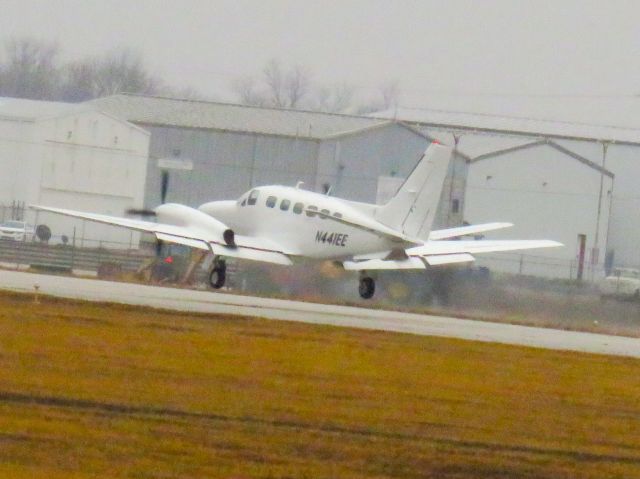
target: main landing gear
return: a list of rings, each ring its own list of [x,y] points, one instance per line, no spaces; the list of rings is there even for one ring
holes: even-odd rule
[[[362,299],[368,299],[372,298],[375,292],[375,283],[374,279],[364,273],[360,275],[359,284],[359,293]]]
[[[226,277],[226,264],[225,260],[218,257],[217,256],[214,260],[212,268],[209,274],[209,282],[213,289],[219,289],[223,287],[225,283]]]

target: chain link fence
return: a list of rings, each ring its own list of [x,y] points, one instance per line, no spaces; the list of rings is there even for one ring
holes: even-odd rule
[[[110,244],[99,244],[79,246],[71,243],[64,244],[59,238],[54,238],[53,244],[37,241],[28,241],[0,240],[0,262],[4,267],[20,269],[29,268],[53,271],[81,271],[97,273],[107,268],[114,268],[126,272],[137,272],[143,264],[153,259],[154,255],[152,248],[128,249],[123,245],[113,248],[109,248]]]

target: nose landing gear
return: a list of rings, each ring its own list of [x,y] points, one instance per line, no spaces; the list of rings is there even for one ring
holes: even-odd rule
[[[375,292],[375,283],[374,279],[366,275],[362,275],[359,280],[359,293],[362,299],[368,299],[372,298]]]
[[[225,283],[226,279],[226,264],[225,260],[217,257],[214,261],[213,266],[209,274],[209,281],[211,286],[215,289],[219,289],[223,287]]]

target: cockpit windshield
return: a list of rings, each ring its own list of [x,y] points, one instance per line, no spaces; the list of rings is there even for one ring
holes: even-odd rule
[[[248,205],[255,205],[257,201],[259,195],[259,191],[257,190],[252,190],[249,195],[247,202]]]

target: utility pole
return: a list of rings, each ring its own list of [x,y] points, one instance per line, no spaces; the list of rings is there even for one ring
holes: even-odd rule
[[[600,255],[599,252],[599,233],[602,209],[603,192],[607,150],[609,145],[608,142],[602,141],[602,169],[600,172],[600,179],[598,201],[596,223],[596,227],[594,237],[594,244],[591,253],[591,269],[592,281],[595,268],[599,260]]]

